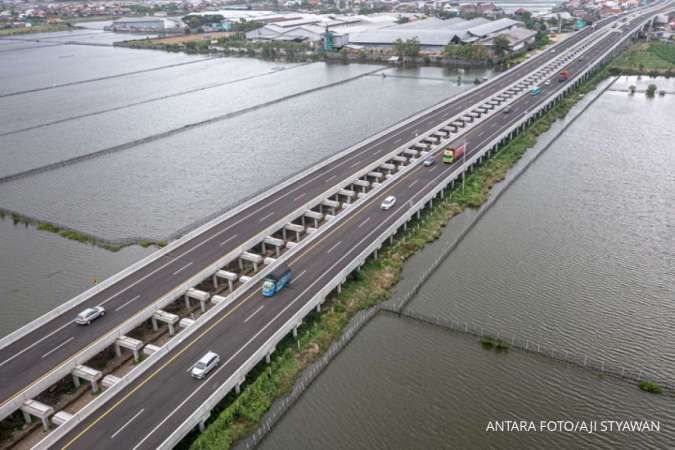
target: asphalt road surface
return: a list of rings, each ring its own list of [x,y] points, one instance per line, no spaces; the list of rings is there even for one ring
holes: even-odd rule
[[[0,404],[7,402],[87,347],[109,333],[180,284],[260,232],[294,211],[311,199],[319,196],[338,181],[352,179],[357,170],[378,159],[423,132],[519,79],[589,34],[591,29],[585,29],[557,45],[557,53],[546,52],[518,66],[499,80],[485,85],[471,94],[438,108],[384,136],[355,150],[334,163],[313,172],[282,190],[256,203],[180,246],[172,252],[145,266],[87,300],[73,310],[69,310],[13,343],[0,350]],[[87,307],[102,304],[107,310],[104,320],[98,320],[85,328],[72,322],[77,313]]]
[[[203,326],[201,330],[167,355],[157,364],[107,402],[95,413],[68,433],[55,447],[85,449],[155,448],[223,383],[260,347],[331,279],[415,203],[458,167],[459,163],[443,164],[439,151],[435,156],[438,162],[432,167],[416,166],[405,171],[383,191],[352,211],[323,236],[292,257],[289,263],[295,273],[292,285],[271,298],[262,297],[259,285],[251,286],[220,315]],[[511,113],[498,113],[473,129],[466,138],[470,143],[469,156],[478,151],[528,111],[566,85],[557,81],[556,73],[551,76],[552,83],[537,96],[525,95],[511,105]],[[204,380],[198,381],[191,378],[188,372],[193,364],[210,349],[220,355],[222,364]],[[567,67],[573,75],[580,71],[619,39],[620,33],[611,33],[589,50],[585,59],[574,61]],[[380,210],[382,198],[394,194],[398,201],[390,211]],[[439,123],[432,116],[418,125],[421,131]],[[367,151],[371,154],[387,145],[390,135]],[[302,189],[314,188],[314,182],[309,182]],[[354,159],[367,158],[366,153]]]

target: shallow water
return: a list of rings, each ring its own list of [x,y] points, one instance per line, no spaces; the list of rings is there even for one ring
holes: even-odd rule
[[[500,354],[482,348],[476,340],[417,322],[380,314],[362,330],[348,347],[339,355],[281,420],[259,447],[264,450],[280,449],[455,448],[668,448],[674,440],[672,399],[653,396],[618,380],[601,378],[586,371],[543,358],[512,351]],[[539,425],[540,420],[652,420],[661,422],[661,432],[643,433],[485,432],[490,420],[533,420]]]
[[[409,306],[411,310],[467,322],[507,334],[637,368],[648,367],[672,379],[675,374],[675,304],[673,231],[675,190],[673,142],[675,131],[669,123],[675,112],[675,97],[648,99],[643,96],[630,97],[623,93],[607,92],[553,144],[503,196],[432,277]]]

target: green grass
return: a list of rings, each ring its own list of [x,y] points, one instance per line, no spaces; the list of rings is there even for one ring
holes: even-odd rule
[[[488,336],[482,336],[480,340],[482,347],[486,349],[490,349],[495,348],[498,352],[507,350],[512,346],[508,342]]]
[[[75,28],[65,23],[60,24],[44,25],[36,25],[31,27],[23,28],[18,28],[0,29],[0,36],[9,36],[26,34],[65,31],[71,30]]]
[[[495,346],[495,341],[492,337],[488,336],[485,336],[481,337],[480,342],[483,347],[487,349],[491,349]]]
[[[657,42],[646,43],[642,42],[633,45],[616,58],[610,65],[610,69],[613,73],[633,75],[644,73],[670,74],[675,70],[675,43]]]
[[[240,395],[229,394],[212,413],[212,418],[204,433],[192,433],[179,447],[194,450],[228,449],[235,443],[255,431],[259,422],[274,400],[289,392],[302,370],[324,352],[334,340],[340,336],[349,320],[358,311],[369,308],[389,298],[393,287],[398,282],[405,261],[424,246],[438,238],[450,219],[467,207],[478,207],[485,201],[493,185],[504,178],[507,171],[536,141],[537,136],[546,131],[554,121],[566,115],[569,110],[579,99],[578,93],[586,93],[607,75],[602,71],[550,111],[479,167],[467,176],[464,192],[459,185],[436,203],[433,209],[425,211],[420,218],[410,222],[407,231],[398,234],[393,243],[382,248],[379,258],[375,260],[369,259],[360,272],[356,272],[342,287],[342,293],[334,298],[330,298],[320,314],[314,313],[307,317],[299,333],[297,343],[290,337],[281,342],[269,366],[261,362],[249,375]],[[501,352],[510,348],[510,344],[498,339],[485,337],[480,341]]]
[[[644,391],[647,392],[655,394],[662,394],[664,390],[662,386],[652,381],[644,380],[639,383],[639,388]]]
[[[506,351],[506,350],[510,349],[511,346],[512,345],[507,342],[500,339],[497,339],[496,344],[495,342],[495,347],[497,351]]]

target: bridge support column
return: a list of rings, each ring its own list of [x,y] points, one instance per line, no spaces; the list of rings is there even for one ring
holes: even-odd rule
[[[321,309],[321,304],[317,304],[315,310],[316,308],[316,312],[319,313],[320,313]]]
[[[32,416],[40,418],[42,422],[44,431],[48,431],[50,427],[49,422],[49,417],[53,414],[54,410],[52,407],[34,400],[26,400],[20,408],[23,414],[24,419],[27,424],[32,423]]]
[[[299,327],[295,326],[292,331],[293,338],[297,339],[298,333],[298,328]]]
[[[204,431],[206,427],[206,422],[210,416],[210,411],[204,415],[200,420],[199,424],[199,428],[200,432],[204,432]]]

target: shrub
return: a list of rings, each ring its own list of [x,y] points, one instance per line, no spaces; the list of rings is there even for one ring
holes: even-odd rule
[[[644,391],[647,392],[655,394],[662,394],[663,392],[663,387],[660,385],[652,381],[644,380],[639,383],[639,388]]]

